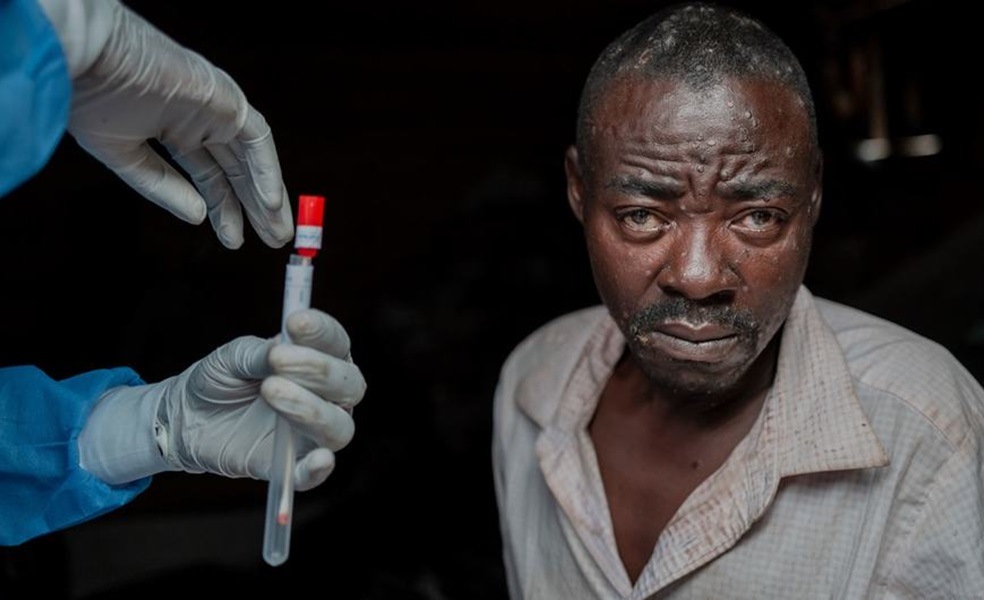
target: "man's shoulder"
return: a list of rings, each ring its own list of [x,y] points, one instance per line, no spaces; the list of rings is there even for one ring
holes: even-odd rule
[[[602,322],[610,318],[606,307],[602,305],[595,305],[570,312],[554,318],[535,329],[516,345],[507,358],[503,368],[504,372],[509,371],[516,375],[540,369],[544,364],[555,365],[573,360],[578,355],[579,351]]]
[[[561,348],[568,347],[571,343],[583,338],[587,338],[603,320],[610,318],[606,307],[602,305],[596,305],[579,309],[554,318],[537,328],[529,334],[517,345],[512,354],[532,352],[538,354]]]
[[[552,412],[559,401],[573,371],[586,354],[594,352],[592,344],[598,334],[607,339],[606,332],[615,327],[606,308],[602,304],[576,310],[554,318],[537,328],[516,345],[504,362],[500,375],[497,398],[501,401],[506,398],[520,402],[528,413],[539,421],[545,420]]]
[[[853,367],[859,364],[872,368],[879,367],[890,370],[898,370],[900,366],[913,362],[928,363],[938,368],[963,368],[950,351],[941,344],[925,336],[894,322],[857,308],[825,298],[815,298],[816,306],[823,319],[831,328],[843,349],[849,364]],[[875,356],[878,360],[864,360]]]
[[[943,345],[901,325],[867,312],[835,301],[817,298],[816,305],[824,321],[829,325],[842,349],[848,368],[859,386],[859,393],[863,396],[867,393],[898,400],[930,421],[954,442],[968,433],[967,424],[973,430],[984,431],[984,390],[971,372]]]

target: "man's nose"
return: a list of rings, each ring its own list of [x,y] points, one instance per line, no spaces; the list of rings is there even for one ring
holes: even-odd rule
[[[718,296],[733,296],[742,282],[732,262],[728,260],[727,243],[723,234],[705,226],[689,225],[678,225],[666,241],[665,252],[659,257],[662,262],[657,273],[656,282],[665,294],[680,296],[693,300],[703,300]]]

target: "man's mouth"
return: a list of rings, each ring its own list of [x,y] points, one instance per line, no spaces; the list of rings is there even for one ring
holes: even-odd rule
[[[706,323],[694,324],[684,321],[672,321],[655,324],[652,330],[637,333],[635,337],[642,346],[651,350],[663,353],[673,359],[681,361],[711,363],[721,362],[735,349],[740,338],[736,331],[716,323]]]
[[[693,324],[686,321],[678,320],[655,324],[654,330],[659,333],[693,343],[709,342],[734,337],[737,333],[732,329],[716,323],[708,322]]]

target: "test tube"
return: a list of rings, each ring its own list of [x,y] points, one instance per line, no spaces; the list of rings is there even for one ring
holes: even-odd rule
[[[278,415],[275,429],[272,463],[268,490],[262,554],[265,561],[272,566],[278,566],[288,559],[293,513],[295,446],[294,433],[288,421]],[[323,196],[303,195],[299,197],[297,225],[295,235],[295,253],[290,256],[286,271],[281,326],[281,336],[284,343],[291,342],[286,330],[287,317],[295,310],[309,308],[313,278],[313,260],[321,246],[324,200]]]

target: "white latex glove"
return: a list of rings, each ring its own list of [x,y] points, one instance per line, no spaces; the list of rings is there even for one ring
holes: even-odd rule
[[[200,224],[207,215],[222,244],[237,249],[243,242],[242,208],[262,241],[272,247],[281,247],[293,237],[293,217],[271,130],[263,116],[251,107],[235,80],[198,54],[178,44],[117,0],[38,0],[55,28],[66,56],[74,89],[68,130],[78,143],[139,193],[189,223]],[[149,143],[156,139],[194,182],[194,186]]]
[[[334,452],[346,447],[355,432],[351,409],[362,399],[367,385],[359,368],[350,360],[350,341],[343,327],[334,318],[314,308],[293,312],[286,323],[293,344],[245,335],[225,344],[175,377],[150,385],[114,388],[105,392],[83,429],[79,445],[82,466],[108,483],[124,483],[159,471],[172,470],[269,480],[273,451],[273,439],[277,413],[290,420],[295,432],[296,462],[294,480],[297,491],[313,488],[326,480],[335,466]],[[151,459],[136,452],[128,438],[150,438],[151,430],[159,450]],[[134,414],[148,415],[144,426],[134,426]]]

